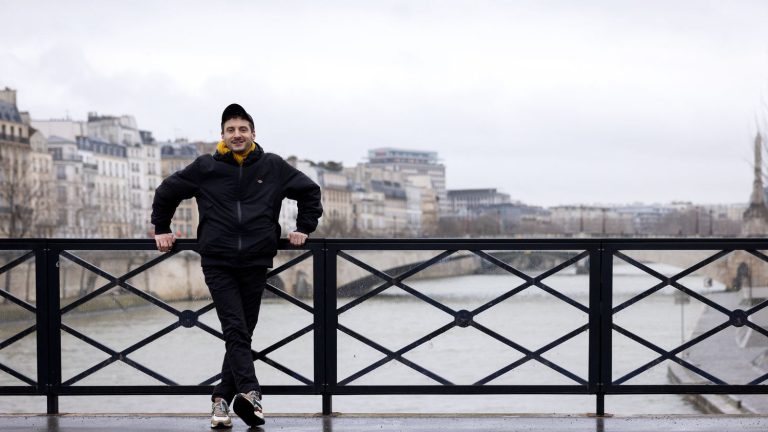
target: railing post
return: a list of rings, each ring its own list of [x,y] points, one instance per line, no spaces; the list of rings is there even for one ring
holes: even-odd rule
[[[47,399],[47,414],[59,414],[58,395],[61,378],[61,360],[60,337],[59,331],[60,323],[59,275],[58,270],[58,251],[52,251],[47,241],[42,241],[35,251],[36,271],[37,350],[37,361],[39,393],[45,395]]]
[[[325,241],[323,240],[322,245],[313,250],[313,270],[314,308],[315,312],[314,319],[315,330],[314,349],[315,389],[322,396],[323,406],[322,411],[325,416],[326,399],[331,399],[327,392],[326,338],[328,330],[326,327],[326,305],[327,299],[325,287],[326,269],[326,250]]]
[[[325,374],[324,391],[322,397],[322,411],[323,415],[331,415],[332,411],[332,397],[337,381],[337,315],[336,311],[337,307],[337,249],[329,246],[325,244],[323,250],[325,270],[324,289],[325,308],[324,309],[324,321],[325,339],[324,350]]]
[[[51,380],[49,383],[48,406],[48,414],[59,414],[59,408],[58,400],[61,383],[61,335],[60,331],[61,323],[60,292],[59,251],[57,248],[47,248],[47,289],[49,302],[48,307],[49,325],[48,342],[50,358],[49,361],[49,376]]]
[[[48,395],[50,379],[48,374],[49,372],[49,367],[48,363],[51,356],[49,352],[48,340],[49,328],[47,281],[47,242],[42,240],[35,248],[35,264],[36,306],[37,360],[37,375],[38,393],[42,395]],[[48,398],[48,413],[54,407],[50,395]]]
[[[599,392],[597,396],[597,416],[605,416],[604,398],[610,389],[612,378],[612,326],[613,316],[612,312],[613,306],[612,292],[613,270],[613,249],[605,245],[601,241],[600,276],[599,274],[600,286],[600,353]]]
[[[602,329],[601,324],[601,254],[602,246],[589,250],[589,330],[589,375],[588,382],[589,390],[596,395],[596,409],[595,414],[600,417],[604,412],[604,393],[602,392],[601,369],[601,333]]]

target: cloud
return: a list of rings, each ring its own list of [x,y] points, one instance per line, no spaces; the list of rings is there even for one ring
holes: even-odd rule
[[[271,151],[319,160],[341,160],[350,165],[365,157],[369,148],[387,146],[437,150],[448,167],[450,187],[502,187],[514,196],[536,203],[690,199],[705,202],[743,202],[751,183],[744,161],[755,129],[754,119],[766,90],[768,4],[748,1],[724,4],[715,2],[534,2],[448,1],[359,3],[350,1],[257,3],[139,2],[130,7],[102,2],[0,4],[9,13],[0,32],[0,84],[18,88],[20,105],[38,119],[65,115],[83,119],[88,111],[135,115],[141,128],[152,130],[158,138],[217,139],[220,110],[233,100],[242,103],[255,115],[258,139]],[[27,23],[34,22],[36,31],[30,32]]]

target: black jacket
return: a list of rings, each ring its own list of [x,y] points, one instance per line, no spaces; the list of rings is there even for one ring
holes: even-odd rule
[[[236,162],[231,152],[224,154],[202,155],[182,170],[166,178],[156,190],[151,218],[156,234],[171,233],[170,224],[173,215],[181,200],[196,197],[199,212],[198,241],[198,251],[203,258],[203,265],[231,263],[236,260],[237,265],[270,265],[277,251],[277,243],[281,230],[278,222],[282,199],[287,198],[298,201],[297,231],[308,234],[314,231],[322,212],[320,187],[304,174],[290,165],[277,155],[264,152],[258,144],[241,165]]]

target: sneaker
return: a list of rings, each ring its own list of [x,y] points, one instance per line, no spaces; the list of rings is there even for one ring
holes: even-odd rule
[[[223,398],[218,402],[213,402],[212,407],[211,428],[215,429],[230,428],[232,427],[232,423],[231,418],[229,414],[229,407],[227,403]]]
[[[250,391],[248,394],[240,393],[235,396],[232,404],[234,412],[247,424],[250,426],[259,426],[265,423],[260,397],[260,395],[255,391]]]

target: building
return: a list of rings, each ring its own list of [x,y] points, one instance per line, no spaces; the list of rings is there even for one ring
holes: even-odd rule
[[[30,123],[45,136],[52,138],[53,147],[62,150],[76,144],[82,164],[77,175],[84,183],[81,187],[81,197],[72,194],[72,184],[59,185],[70,191],[64,194],[69,203],[66,218],[61,213],[58,219],[75,223],[71,229],[61,228],[66,235],[79,230],[85,236],[146,238],[152,234],[152,226],[149,219],[155,189],[163,178],[160,160],[160,148],[153,138],[151,132],[139,130],[133,116],[105,116],[90,112],[86,122],[68,119],[35,120]],[[66,178],[74,178],[73,160],[58,159],[56,170],[64,170]],[[100,225],[96,233],[84,227],[85,221],[97,221]],[[76,217],[69,214],[74,205],[81,207]],[[98,216],[90,216],[94,209],[98,209]]]
[[[400,180],[379,180],[375,179],[370,181],[368,188],[371,192],[377,192],[384,198],[383,213],[385,224],[385,228],[384,232],[376,233],[377,235],[393,237],[401,237],[410,234],[408,223],[408,199],[404,183]]]
[[[139,130],[135,118],[129,115],[116,116],[102,115],[92,112],[88,114],[87,131],[90,139],[121,146],[126,149],[129,169],[128,177],[130,188],[129,201],[130,227],[125,236],[142,238],[151,235],[153,228],[149,221],[149,216],[151,212],[151,205],[154,198],[154,191],[162,179],[161,158],[161,152],[150,131]]]
[[[10,237],[52,237],[55,224],[54,206],[51,199],[51,189],[53,185],[53,165],[52,156],[48,152],[46,139],[41,132],[30,126],[30,113],[18,111],[15,90],[7,88],[0,90],[0,235]]]
[[[511,202],[508,194],[499,192],[494,188],[486,188],[484,189],[457,189],[447,191],[448,206],[452,215],[461,217],[470,215],[475,210],[479,208],[502,204],[507,204]]]
[[[352,208],[352,226],[350,231],[355,237],[380,236],[387,235],[388,229],[387,220],[384,207],[385,205],[385,198],[383,193],[368,191],[361,189],[351,191],[350,197]]]
[[[142,143],[142,134],[139,130],[136,121],[134,117],[129,115],[116,116],[104,115],[100,115],[95,112],[88,113],[87,128],[87,137],[114,144],[117,144],[126,147]]]
[[[435,191],[440,216],[447,214],[450,210],[447,194],[445,176],[445,166],[439,162],[437,152],[384,147],[369,150],[367,165],[371,167],[385,167],[396,172],[400,172],[405,175],[425,175],[429,177],[431,189]]]
[[[632,230],[625,234],[632,234],[651,235],[658,232],[658,228],[663,224],[664,220],[676,211],[671,205],[647,204],[633,204],[616,207],[616,211],[620,214],[632,219]]]
[[[55,136],[70,141],[75,142],[78,136],[88,136],[87,122],[74,120],[68,118],[66,119],[35,120],[31,120],[31,126],[42,133],[47,138]]]
[[[389,165],[374,165],[363,163],[343,171],[349,179],[350,188],[353,192],[350,197],[353,210],[353,231],[364,236],[412,236],[431,235],[436,232],[440,215],[438,193],[433,187],[434,179],[430,174],[418,174]],[[384,200],[381,205],[374,205],[373,200]]]
[[[172,142],[160,143],[159,145],[161,156],[161,173],[163,178],[167,177],[191,164],[199,155],[197,146],[184,141],[176,141]],[[199,221],[199,216],[196,199],[188,199],[181,202],[176,211],[172,220],[172,228],[176,236],[180,238],[196,238]]]
[[[635,233],[634,214],[630,212],[622,211],[619,207],[611,206],[569,205],[565,206],[550,207],[552,225],[558,227],[561,233],[570,235],[577,234],[606,235],[629,235]]]
[[[71,238],[94,237],[97,232],[98,222],[96,215],[99,209],[94,209],[93,215],[87,208],[86,200],[88,196],[83,189],[83,156],[79,153],[77,142],[57,136],[52,136],[47,139],[48,149],[52,156],[55,186],[53,192],[53,199],[56,210],[56,237]]]
[[[437,232],[440,213],[437,192],[432,188],[431,179],[428,175],[410,175],[405,178],[407,225],[410,235],[415,236],[434,236]]]
[[[334,171],[323,168],[317,169],[319,182],[322,192],[321,196],[323,209],[323,214],[319,226],[322,227],[324,234],[328,236],[346,236],[352,227],[352,217],[351,192],[347,177],[340,171]]]
[[[34,212],[33,225],[33,231],[30,236],[42,238],[48,238],[53,237],[56,229],[56,218],[52,193],[54,185],[53,178],[53,156],[48,150],[47,138],[39,131],[31,127],[30,131],[31,165],[28,171],[28,178],[34,192],[31,197],[30,204]]]
[[[127,147],[88,137],[79,137],[77,141],[77,147],[83,162],[83,171],[81,175],[81,187],[85,195],[80,201],[84,206],[83,212],[88,212],[90,208],[98,207],[98,236],[104,238],[117,238],[134,237],[134,231],[132,223],[133,209],[131,209],[129,163]],[[96,197],[95,201],[90,200],[92,196]]]
[[[296,219],[298,212],[297,201],[285,198],[282,202],[278,222],[281,228],[281,236],[286,236],[288,233],[296,230]],[[287,162],[306,175],[316,183],[320,184],[319,173],[314,163],[304,160],[299,160],[295,158],[289,158]],[[318,227],[322,226],[325,215],[320,219]]]

